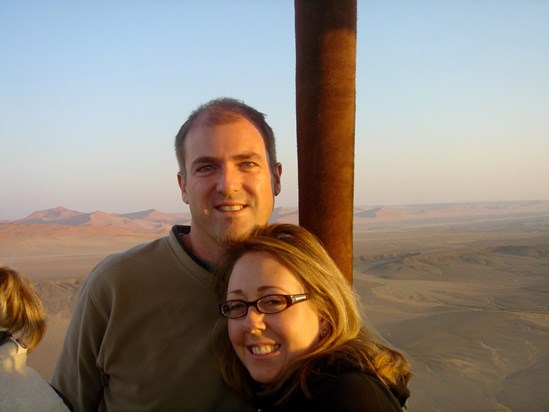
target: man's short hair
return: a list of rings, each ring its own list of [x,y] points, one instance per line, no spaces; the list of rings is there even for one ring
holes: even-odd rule
[[[180,171],[184,177],[186,173],[185,166],[185,155],[184,144],[186,136],[199,119],[210,126],[221,124],[234,122],[242,118],[252,123],[257,128],[263,139],[271,169],[277,164],[275,141],[273,130],[266,121],[266,115],[260,112],[241,101],[233,98],[224,97],[215,99],[203,104],[193,111],[185,122],[181,127],[175,139],[175,150],[179,165]]]

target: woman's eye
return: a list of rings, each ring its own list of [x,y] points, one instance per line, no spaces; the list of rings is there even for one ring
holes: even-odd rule
[[[275,296],[271,296],[266,298],[265,298],[262,303],[267,306],[273,307],[277,307],[282,305],[284,304],[284,300],[279,297]]]
[[[234,311],[239,311],[246,306],[244,303],[240,302],[233,302],[227,305],[229,310]]]

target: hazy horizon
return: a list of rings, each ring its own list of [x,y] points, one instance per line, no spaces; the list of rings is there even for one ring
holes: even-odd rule
[[[29,212],[22,214],[14,214],[15,217],[7,217],[0,214],[0,221],[13,221],[22,219],[36,212],[50,210],[58,208],[64,208],[68,210],[84,213],[105,212],[105,213],[122,215],[154,210],[161,212],[173,214],[191,214],[187,204],[181,203],[181,210],[165,210],[158,207],[153,207],[142,209],[131,208],[126,210],[111,210],[104,208],[93,209],[91,208],[75,209],[59,203],[58,204],[43,208],[36,208],[28,207]],[[382,203],[372,204],[368,203],[358,204],[353,204],[354,208],[398,207],[417,206],[453,205],[466,204],[514,203],[527,202],[549,202],[549,197],[544,199],[522,199],[500,200],[495,199],[464,201],[432,202],[393,203]],[[275,204],[274,209],[282,208],[283,209],[298,209],[298,205],[279,205]]]
[[[424,207],[428,209],[431,208],[435,209],[440,206],[468,206],[481,205],[486,206],[493,205],[497,207],[503,207],[507,205],[514,208],[518,203],[522,206],[540,203],[545,203],[549,204],[549,199],[520,199],[516,200],[500,200],[482,201],[460,202],[443,202],[421,203],[395,204],[354,204],[355,214],[359,211],[366,211],[370,209],[385,208],[390,210],[407,209],[411,211],[415,208]],[[0,222],[8,223],[24,219],[36,213],[53,211],[60,208],[65,210],[84,214],[103,213],[122,216],[136,214],[149,211],[155,211],[168,214],[182,214],[190,217],[190,210],[186,207],[179,211],[169,211],[158,208],[154,208],[135,210],[114,211],[103,209],[94,209],[96,210],[84,209],[81,210],[69,208],[60,204],[58,205],[43,209],[36,209],[24,215],[13,218],[6,218],[0,215]],[[298,206],[279,206],[275,205],[274,209],[298,211]]]
[[[0,185],[2,192],[0,219],[12,220],[61,205],[71,210],[99,210],[118,213],[156,209],[171,213],[186,212],[176,180],[177,164],[173,150],[173,138],[191,110],[203,102],[222,95],[239,98],[265,113],[277,137],[278,156],[283,165],[282,192],[276,199],[276,207],[296,207],[298,200],[295,113],[295,38],[293,1],[233,1],[129,2],[11,1],[0,2],[0,52],[4,58],[0,70]],[[533,0],[440,2],[433,0],[410,2],[399,0],[358,0],[355,173],[355,205],[392,205],[549,199],[549,75],[549,3]]]

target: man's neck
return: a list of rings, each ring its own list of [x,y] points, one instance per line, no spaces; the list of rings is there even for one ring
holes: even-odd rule
[[[223,248],[216,242],[209,239],[202,241],[197,238],[196,233],[193,237],[192,226],[190,232],[181,235],[181,239],[186,249],[191,252],[194,256],[202,261],[210,267],[214,267],[217,263],[221,254],[222,254]]]

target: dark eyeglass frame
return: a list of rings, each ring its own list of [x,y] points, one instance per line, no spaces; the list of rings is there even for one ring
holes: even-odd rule
[[[222,302],[219,306],[220,311],[223,316],[230,319],[236,319],[244,317],[248,314],[248,312],[251,305],[259,312],[265,314],[272,314],[279,313],[298,303],[303,302],[310,299],[309,294],[304,293],[300,294],[294,294],[290,295],[280,294],[271,294],[263,296],[254,301],[246,301],[239,299],[229,300]],[[262,301],[265,301],[273,296],[280,297],[285,301],[286,305],[285,307],[279,310],[265,310],[261,308]],[[245,311],[241,314],[237,316],[231,316],[224,309],[229,303],[240,303],[245,305]]]

